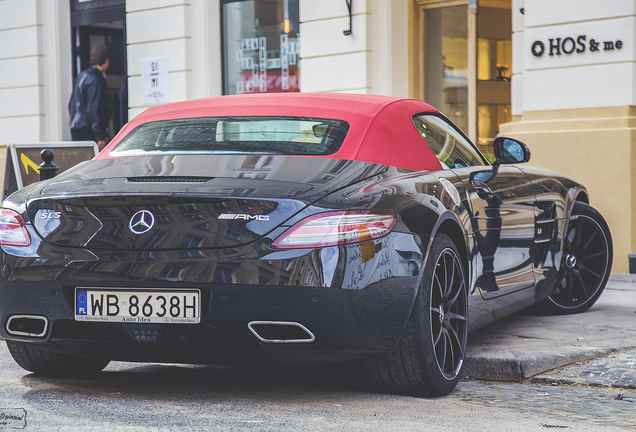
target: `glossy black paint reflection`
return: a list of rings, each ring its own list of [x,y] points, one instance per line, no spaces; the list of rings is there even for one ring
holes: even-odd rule
[[[330,159],[235,155],[204,158],[179,156],[103,160],[86,163],[54,179],[19,190],[3,205],[23,215],[34,243],[28,247],[2,246],[3,268],[0,284],[0,317],[29,313],[45,315],[54,323],[74,322],[73,292],[77,286],[164,289],[195,288],[201,290],[205,305],[201,326],[191,330],[199,335],[230,328],[242,335],[250,321],[298,321],[316,335],[316,342],[301,346],[264,347],[249,332],[227,345],[188,342],[192,336],[159,324],[157,341],[140,347],[133,339],[116,345],[111,342],[50,336],[38,342],[47,348],[78,355],[88,352],[118,360],[217,363],[267,359],[273,362],[316,363],[362,357],[393,350],[405,328],[421,279],[432,237],[442,231],[456,243],[469,286],[469,331],[547,297],[558,280],[562,234],[573,200],[585,189],[568,179],[525,168],[480,166],[430,172],[417,172],[374,164]],[[343,246],[312,249],[271,250],[270,243],[296,222],[314,214],[331,211],[372,209],[397,211],[398,221],[390,235],[374,240]],[[148,233],[137,235],[129,230],[130,217],[143,208],[154,213],[155,225]],[[0,328],[0,337],[25,341],[8,333]],[[113,323],[125,335],[129,333],[122,325]],[[218,218],[230,214],[245,218]],[[61,217],[47,219],[51,211]]]
[[[534,285],[534,279],[532,255],[534,242],[535,193],[529,180],[523,172],[514,166],[470,167],[453,170],[467,186],[470,199],[470,216],[471,230],[475,238],[475,248],[471,253],[476,267],[481,269],[477,278],[474,282],[475,291],[482,293],[483,298],[490,298],[531,287]]]
[[[18,258],[8,256],[5,265],[11,270],[3,282],[4,290],[0,311],[5,317],[25,310],[22,293],[31,292],[28,310],[41,310],[53,322],[60,320],[73,320],[74,301],[73,294],[76,286],[150,288],[159,290],[177,287],[201,289],[203,302],[202,326],[225,323],[244,328],[249,321],[262,320],[301,322],[317,336],[318,342],[309,349],[321,352],[338,348],[348,350],[347,359],[355,354],[362,357],[373,351],[391,349],[404,326],[412,304],[424,255],[425,243],[408,234],[395,233],[372,242],[374,252],[370,254],[364,244],[296,251],[295,257],[252,246],[224,250],[206,251],[186,257],[179,251],[93,251],[89,254],[78,248],[64,257],[58,256],[59,247],[43,244],[39,258]],[[112,347],[110,357],[122,360],[136,360],[142,354],[129,347]],[[169,345],[159,340],[155,349],[170,358]],[[48,338],[42,343],[51,343],[54,350],[57,342]],[[0,336],[14,339],[2,328]],[[377,319],[383,320],[382,329],[377,328]],[[166,327],[160,324],[159,331],[162,335]],[[253,340],[256,351],[260,344]],[[45,287],[40,280],[49,280]]]
[[[234,247],[253,242],[283,223],[309,203],[358,180],[383,172],[387,167],[357,162],[312,158],[308,159],[280,157],[244,156],[196,157],[171,155],[146,158],[143,164],[138,163],[140,158],[128,158],[92,161],[41,186],[29,201],[27,214],[38,233],[45,241],[61,246],[95,249],[149,250],[193,250]],[[155,217],[155,226],[143,234],[136,234],[128,227],[134,214],[142,210],[150,211]],[[213,172],[215,177],[191,177],[192,172]],[[48,218],[51,212],[57,215],[55,219]],[[108,191],[118,191],[115,196]]]

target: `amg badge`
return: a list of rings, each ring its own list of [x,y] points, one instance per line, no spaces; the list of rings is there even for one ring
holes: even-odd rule
[[[236,220],[257,221],[269,221],[269,215],[260,215],[238,214],[227,213],[225,214],[220,214],[218,217],[219,220]]]

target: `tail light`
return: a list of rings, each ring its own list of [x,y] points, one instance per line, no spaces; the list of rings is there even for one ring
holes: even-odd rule
[[[30,236],[27,230],[24,222],[21,216],[15,211],[7,209],[0,209],[0,244],[4,245],[19,246],[29,246],[31,242]]]
[[[397,214],[391,211],[339,211],[318,214],[308,217],[299,222],[286,231],[272,243],[271,247],[279,249],[321,247],[341,245],[365,241],[381,237],[389,233],[397,221]]]

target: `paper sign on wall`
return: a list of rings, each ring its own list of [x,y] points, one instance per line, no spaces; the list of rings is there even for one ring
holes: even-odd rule
[[[169,82],[168,57],[162,57],[164,58],[146,59],[142,60],[143,103],[143,105],[155,105],[169,102]]]

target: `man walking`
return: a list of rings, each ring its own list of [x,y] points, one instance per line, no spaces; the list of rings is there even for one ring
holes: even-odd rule
[[[77,76],[69,103],[70,123],[71,134],[74,141],[83,140],[92,140],[97,142],[100,151],[106,146],[107,128],[111,115],[111,110],[108,98],[107,84],[103,74],[109,69],[113,55],[111,49],[107,46],[102,44],[94,48],[91,54],[90,63],[91,67],[83,71]]]

